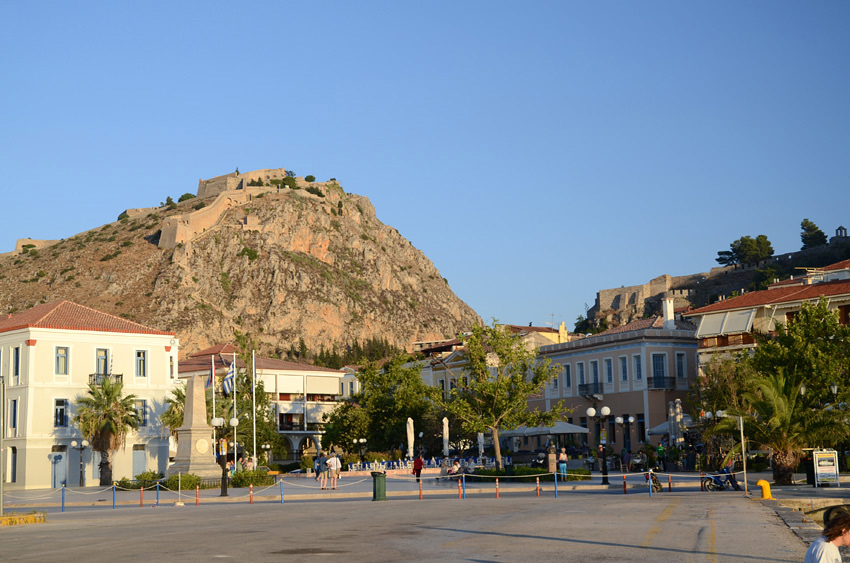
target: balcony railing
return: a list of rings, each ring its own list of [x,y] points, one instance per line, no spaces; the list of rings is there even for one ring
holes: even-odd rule
[[[94,374],[89,374],[89,384],[98,386],[102,385],[104,379],[111,379],[113,383],[123,383],[123,374]]]
[[[671,377],[648,377],[647,380],[647,385],[649,389],[675,389],[675,378]]]
[[[582,396],[589,396],[597,394],[602,394],[603,390],[603,385],[599,382],[593,382],[595,383],[583,384],[579,384],[579,394]]]

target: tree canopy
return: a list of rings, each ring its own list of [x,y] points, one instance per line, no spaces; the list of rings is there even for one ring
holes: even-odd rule
[[[719,251],[716,261],[722,265],[745,264],[754,264],[772,256],[774,251],[771,244],[766,235],[761,234],[754,238],[747,236],[742,237],[730,244],[730,250],[726,251]]]
[[[827,244],[827,236],[815,223],[806,218],[801,223],[801,230],[802,250]]]

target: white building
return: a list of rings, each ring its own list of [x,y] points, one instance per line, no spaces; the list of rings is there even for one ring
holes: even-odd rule
[[[262,382],[276,416],[278,432],[287,439],[289,453],[284,460],[291,461],[299,459],[302,452],[320,445],[324,426],[323,415],[336,408],[343,390],[343,379],[345,371],[256,356],[257,376]],[[218,382],[215,388],[220,390],[220,382],[235,357],[238,370],[247,368],[242,361],[235,355],[239,353],[231,343],[217,345],[192,354],[180,363],[179,371],[182,378],[192,375],[207,375],[214,365]]]
[[[125,447],[117,451],[113,457],[113,477],[117,480],[124,476],[131,478],[146,470],[165,471],[168,460],[168,439],[162,437],[159,417],[163,412],[166,393],[176,381],[178,344],[175,334],[154,329],[68,301],[60,301],[34,307],[26,311],[0,319],[0,370],[5,388],[2,417],[6,456],[3,460],[5,481],[21,488],[77,486],[81,483],[81,467],[86,485],[96,485],[99,478],[99,455],[88,448],[82,451],[73,447],[72,442],[81,443],[84,437],[73,423],[75,401],[86,394],[89,384],[96,384],[107,376],[124,383],[124,394],[135,394],[143,425],[127,436]]]

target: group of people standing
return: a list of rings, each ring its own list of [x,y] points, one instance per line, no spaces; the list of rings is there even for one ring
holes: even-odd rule
[[[321,490],[329,490],[327,489],[337,490],[342,464],[340,457],[332,450],[329,456],[325,456],[323,452],[319,453],[314,462],[314,466],[316,474],[315,479],[319,481]]]

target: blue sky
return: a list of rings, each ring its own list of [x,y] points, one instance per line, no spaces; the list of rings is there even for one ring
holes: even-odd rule
[[[370,197],[381,220],[394,227],[433,260],[456,294],[486,319],[518,324],[572,323],[601,289],[643,283],[661,274],[682,275],[711,269],[717,252],[742,235],[766,234],[777,252],[798,250],[801,219],[810,218],[831,236],[838,225],[850,226],[850,3],[843,0],[719,2],[212,2],[9,2],[0,3],[0,171],[4,180],[0,251],[11,251],[17,238],[64,238],[114,220],[124,208],[151,206],[197,188],[197,180],[239,170],[283,167],[324,180],[335,176],[346,191]]]

